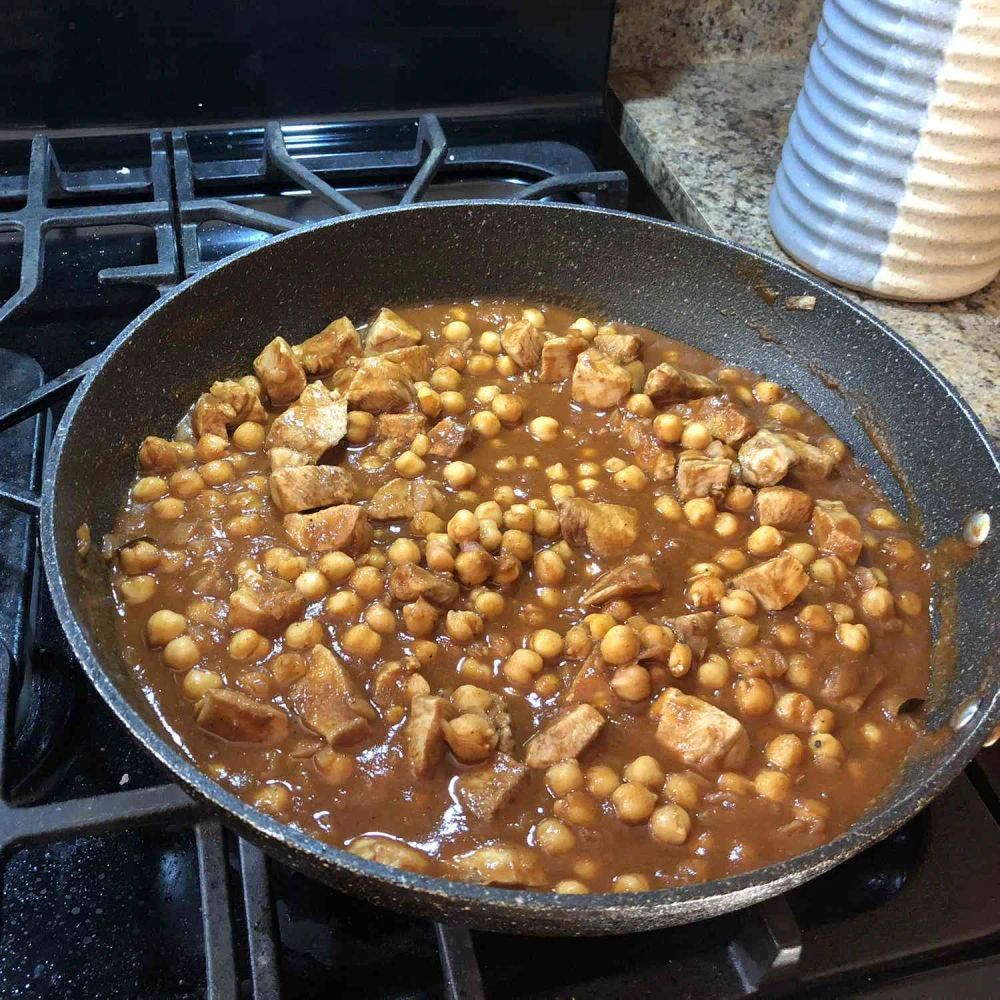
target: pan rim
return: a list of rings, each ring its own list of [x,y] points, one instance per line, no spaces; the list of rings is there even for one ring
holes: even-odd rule
[[[273,245],[320,230],[396,213],[505,207],[511,212],[582,213],[674,230],[759,261],[824,292],[881,333],[916,361],[958,407],[993,461],[994,473],[1000,473],[1000,456],[978,417],[948,380],[925,357],[886,324],[832,286],[794,266],[754,249],[689,227],[633,213],[583,206],[521,201],[473,199],[395,206],[307,225],[213,263],[182,282],[132,320],[107,347],[72,398],[55,433],[44,471],[40,523],[43,563],[56,610],[73,651],[96,690],[130,732],[182,786],[249,829],[260,842],[291,851],[314,866],[331,866],[359,878],[372,878],[424,899],[446,897],[449,904],[467,904],[471,925],[476,926],[477,911],[486,908],[530,933],[530,916],[537,915],[571,930],[572,916],[616,915],[621,925],[607,928],[611,932],[630,930],[628,914],[634,911],[636,926],[653,912],[665,916],[696,902],[707,909],[724,900],[728,910],[784,892],[816,876],[880,840],[914,816],[967,766],[1000,718],[1000,687],[981,696],[988,702],[975,724],[954,733],[955,751],[903,798],[888,798],[832,840],[806,852],[752,871],[696,884],[631,894],[595,893],[584,896],[562,896],[549,892],[506,889],[411,873],[366,860],[261,813],[210,778],[161,735],[134,708],[101,665],[100,657],[79,625],[63,583],[56,547],[55,489],[68,427],[93,383],[116,352],[147,320],[195,285]]]

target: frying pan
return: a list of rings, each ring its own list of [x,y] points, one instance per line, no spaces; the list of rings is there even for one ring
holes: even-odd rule
[[[791,267],[723,241],[654,220],[605,210],[519,202],[454,202],[380,211],[308,227],[226,260],[182,285],[142,314],[110,345],[71,402],[57,431],[46,469],[41,525],[44,562],[55,605],[72,646],[93,684],[132,734],[193,794],[220,810],[225,822],[292,866],[376,903],[449,922],[534,934],[606,934],[644,930],[710,917],[782,893],[857,853],[909,819],[967,765],[1000,718],[1000,645],[998,641],[1000,552],[988,541],[969,565],[939,588],[935,677],[922,716],[925,728],[894,787],[850,829],[826,845],[763,869],[710,882],[654,892],[575,897],[470,885],[397,871],[322,843],[257,811],[207,777],[178,749],[132,679],[118,647],[108,581],[80,577],[74,530],[87,521],[96,540],[112,527],[133,474],[138,444],[149,433],[168,436],[208,381],[245,372],[260,346],[278,334],[295,343],[341,314],[364,320],[383,305],[502,296],[566,305],[659,330],[789,386],[831,423],[901,511],[909,510],[928,547],[960,533],[967,515],[984,510],[996,521],[1000,462],[980,424],[948,383],[892,331],[837,292]],[[785,295],[814,294],[814,312],[786,310]]]

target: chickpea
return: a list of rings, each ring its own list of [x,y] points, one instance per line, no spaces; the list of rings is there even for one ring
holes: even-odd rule
[[[553,501],[574,497],[576,494],[576,489],[572,485],[566,484],[555,484],[550,487],[549,492]]]
[[[833,617],[827,609],[820,605],[813,604],[804,606],[795,618],[802,626],[820,634],[829,634],[834,631],[835,625]]]
[[[725,615],[738,616],[747,619],[751,618],[759,611],[756,599],[749,591],[737,589],[729,592],[719,602],[720,609]]]
[[[765,754],[769,762],[776,767],[786,770],[791,769],[799,765],[803,760],[805,751],[802,742],[799,737],[793,734],[782,734],[771,739],[765,749]]]
[[[440,399],[443,412],[447,415],[455,416],[465,412],[467,405],[465,397],[461,392],[451,390],[440,393]]]
[[[751,717],[764,715],[771,711],[774,704],[774,693],[770,683],[764,677],[740,677],[737,682],[735,690],[735,698],[740,710],[744,716]]]
[[[784,540],[780,531],[775,527],[768,525],[757,527],[748,537],[746,543],[747,551],[756,556],[772,556],[778,553],[784,545]]]
[[[816,710],[813,701],[806,695],[796,692],[789,692],[780,696],[774,704],[774,711],[778,718],[786,725],[793,729],[808,730],[813,716]]]
[[[832,587],[846,579],[846,566],[839,558],[830,556],[817,559],[809,565],[808,569],[810,574],[816,582],[822,585]]]
[[[344,786],[356,771],[356,760],[349,755],[325,747],[313,756],[313,761],[319,773],[325,781],[336,786]]]
[[[613,475],[613,481],[620,488],[629,491],[641,491],[647,486],[648,482],[646,475],[639,466],[633,464],[628,466]],[[594,479],[595,489],[601,485],[598,481]]]
[[[650,816],[649,821],[650,832],[655,839],[663,844],[677,846],[685,843],[689,835],[691,826],[691,818],[686,809],[677,803],[670,803],[656,809]]]
[[[271,642],[255,630],[248,628],[236,633],[230,641],[228,649],[230,657],[239,661],[252,662],[266,657],[271,651]]]
[[[531,535],[520,529],[510,529],[503,532],[501,550],[524,562],[532,558],[534,550]]]
[[[753,386],[753,394],[757,401],[765,405],[776,403],[783,397],[784,393],[783,389],[778,384],[768,381],[760,381]]]
[[[541,508],[535,507],[535,518],[534,533],[545,539],[551,539],[555,538],[559,535],[561,530],[558,512],[548,508]]]
[[[715,607],[724,596],[726,592],[725,584],[716,576],[699,576],[689,584],[686,594],[687,603],[693,608],[698,609]]]
[[[478,537],[480,529],[479,520],[471,510],[461,509],[447,522],[447,535],[457,543],[470,540]]]
[[[801,542],[790,544],[786,549],[787,553],[794,558],[804,566],[808,566],[815,560],[818,553],[816,548],[809,543]]]
[[[531,420],[528,426],[529,432],[534,439],[540,442],[547,443],[551,443],[557,439],[560,433],[561,428],[559,422],[554,418],[547,416],[540,416]]]
[[[754,778],[754,785],[758,795],[775,802],[781,802],[786,800],[791,789],[791,780],[785,772],[766,769],[761,769]]]
[[[161,558],[158,568],[159,574],[172,574],[177,572],[187,564],[187,555],[184,551],[173,549],[164,549],[161,554]]]
[[[157,592],[158,587],[156,579],[150,575],[142,574],[124,579],[117,585],[124,601],[130,605],[136,605],[144,603],[153,598]]]
[[[665,799],[681,806],[688,811],[694,811],[699,805],[701,790],[697,781],[689,775],[680,773],[667,774],[662,790],[662,794]]]
[[[164,609],[153,613],[148,620],[146,626],[146,637],[150,646],[155,647],[164,646],[172,640],[182,635],[187,627],[187,620],[183,615]]]
[[[844,763],[845,755],[843,746],[837,738],[828,733],[817,733],[809,738],[809,748],[816,766],[824,770],[836,770]]]
[[[277,816],[287,813],[291,806],[291,794],[286,786],[279,783],[265,785],[255,796],[252,802],[256,808],[270,815]]]
[[[255,452],[263,445],[265,437],[265,428],[259,423],[251,421],[245,421],[237,426],[233,432],[232,437],[233,445],[245,452]]]
[[[546,785],[554,797],[566,796],[570,792],[582,788],[584,784],[584,777],[577,760],[568,760],[560,762],[549,767],[546,772]]]
[[[228,453],[229,441],[224,437],[213,434],[204,434],[199,439],[195,447],[194,457],[200,462],[208,462],[223,458]]]
[[[163,658],[168,667],[174,670],[181,671],[189,670],[197,664],[201,657],[201,652],[196,642],[189,635],[180,635],[168,641],[163,650]]]
[[[474,609],[485,621],[494,621],[502,615],[505,609],[506,602],[503,596],[493,591],[484,591],[475,597],[473,604]]]
[[[648,878],[640,873],[623,873],[615,878],[612,884],[614,892],[642,892],[651,890],[651,886]]]
[[[787,403],[778,402],[768,407],[767,412],[768,417],[786,426],[795,426],[802,420],[802,413],[793,406]]]
[[[522,531],[528,533],[532,532],[534,528],[534,520],[535,512],[531,507],[525,504],[514,503],[504,514],[502,521],[504,528]]]
[[[623,774],[625,780],[644,785],[651,789],[659,788],[663,783],[665,779],[664,773],[659,763],[652,756],[644,755],[634,759],[625,768]]]
[[[517,649],[505,661],[503,665],[503,671],[506,678],[513,684],[522,686],[531,684],[534,676],[541,672],[543,665],[543,659],[537,652],[527,649]]]
[[[410,538],[397,538],[389,547],[387,553],[389,561],[395,566],[411,564],[419,564],[421,557],[420,546]]]
[[[651,398],[644,393],[638,393],[629,397],[624,407],[629,411],[642,418],[647,418],[652,416],[655,412],[655,406]]]
[[[710,654],[698,667],[696,676],[699,685],[712,690],[719,690],[729,683],[731,673],[729,665],[725,658],[717,654]]]
[[[540,629],[532,634],[529,641],[529,647],[545,659],[551,659],[560,655],[563,650],[563,638],[559,633],[551,629]]]
[[[736,513],[747,513],[753,506],[755,497],[753,491],[746,486],[742,485],[733,485],[727,492],[723,501],[723,506],[729,511]]]
[[[432,373],[429,380],[431,387],[439,392],[450,390],[459,390],[462,384],[462,377],[460,373],[453,368],[448,366],[436,368]]]
[[[894,512],[886,508],[879,507],[871,510],[866,517],[866,521],[869,526],[878,530],[899,530],[903,525],[902,519],[897,516]]]
[[[447,633],[452,640],[461,644],[467,644],[473,641],[481,635],[484,627],[482,618],[474,612],[466,611],[453,611],[447,611],[445,627]]]
[[[171,475],[169,481],[169,490],[173,496],[183,499],[189,499],[195,497],[205,489],[206,483],[202,476],[194,469],[181,469]]]
[[[891,592],[886,587],[876,586],[862,593],[860,600],[861,609],[867,615],[876,619],[884,619],[892,616],[895,609],[895,601]]]
[[[168,482],[161,477],[155,476],[148,476],[139,479],[132,488],[131,495],[136,502],[147,503],[157,500],[166,495],[168,491]]]
[[[396,619],[392,610],[384,604],[377,602],[371,605],[365,612],[364,617],[365,621],[370,628],[380,635],[392,634],[396,629]]]
[[[349,581],[356,594],[363,600],[371,600],[381,595],[385,585],[385,579],[381,571],[372,565],[358,567],[351,576]]]
[[[803,654],[794,654],[789,658],[788,667],[785,678],[792,685],[799,688],[811,688],[815,681],[815,672],[811,663]]]
[[[318,570],[307,570],[297,576],[294,582],[295,589],[310,602],[318,600],[325,596],[329,592],[330,585],[326,576]]]
[[[597,329],[593,322],[586,318],[582,317],[577,319],[570,325],[569,329],[575,330],[588,339],[593,339],[597,333]]]
[[[896,601],[900,610],[905,614],[912,617],[920,614],[923,609],[923,604],[921,598],[915,592],[907,590],[902,592],[897,595]]]
[[[713,525],[716,517],[716,509],[714,501],[710,498],[696,498],[686,502],[683,509],[685,517],[694,528],[708,528]]]
[[[553,810],[560,819],[579,827],[592,827],[598,824],[601,814],[600,809],[587,792],[580,790],[573,790],[554,802]]]
[[[668,668],[672,676],[677,677],[686,675],[690,670],[693,660],[693,655],[691,647],[687,644],[678,642],[672,648],[668,657]]]
[[[621,625],[614,625],[606,633],[601,640],[601,654],[608,663],[615,665],[627,664],[635,660],[640,650],[639,638],[631,628]]]
[[[155,501],[152,505],[152,513],[158,518],[162,520],[176,520],[183,516],[185,512],[185,505],[184,501],[178,498],[170,497]]]
[[[819,709],[814,714],[810,724],[811,731],[815,733],[827,733],[832,732],[836,725],[836,717],[832,710],[828,709]]]
[[[463,489],[467,487],[476,479],[477,473],[476,467],[465,461],[456,461],[447,464],[442,471],[443,477],[450,486],[455,489]]]
[[[349,627],[340,640],[345,652],[363,659],[371,660],[377,656],[382,644],[382,636],[368,624],[359,624]]]
[[[513,425],[520,421],[523,414],[524,404],[517,396],[501,393],[494,397],[490,404],[492,411],[504,424]]]
[[[642,784],[626,782],[617,787],[611,795],[611,801],[619,820],[626,823],[635,824],[642,823],[649,819],[653,812],[657,801],[657,795]]]
[[[558,856],[571,852],[576,845],[576,837],[572,830],[559,819],[547,818],[538,823],[534,832],[534,840],[540,849],[552,856]]]
[[[867,653],[870,647],[870,635],[867,627],[862,624],[854,624],[844,623],[837,626],[836,635],[839,642],[850,651],[859,654]]]
[[[198,701],[211,690],[220,689],[223,685],[223,679],[217,672],[201,669],[195,667],[185,674],[181,684],[183,695],[191,701]]]
[[[605,605],[604,610],[608,614],[618,623],[623,624],[634,614],[634,610],[631,604],[625,599],[618,599],[612,601]]]
[[[232,461],[225,459],[218,459],[206,463],[200,466],[198,471],[205,484],[212,487],[218,486],[231,481],[237,475]]]
[[[354,559],[345,553],[339,552],[331,552],[322,556],[318,564],[318,568],[331,584],[337,584],[346,580],[354,571],[356,567]]]
[[[573,879],[560,880],[554,887],[553,891],[558,894],[586,894],[590,892],[588,886],[581,881]]]
[[[286,647],[295,650],[307,649],[317,644],[322,643],[325,637],[325,632],[320,622],[313,620],[308,620],[291,623],[285,630],[284,635]]]
[[[712,436],[707,427],[702,423],[694,421],[686,425],[682,432],[680,440],[681,445],[686,449],[697,450],[703,450],[708,447],[712,440]]]
[[[590,794],[598,798],[607,799],[621,783],[621,779],[613,769],[606,765],[596,765],[587,769],[584,775],[585,785]]]
[[[619,697],[626,701],[635,702],[643,701],[650,697],[652,690],[652,684],[649,671],[637,663],[625,666],[621,666],[616,669],[610,681],[610,686]]]
[[[488,354],[482,353],[471,355],[468,361],[467,368],[467,373],[474,376],[484,376],[494,370],[495,366],[495,359]]]

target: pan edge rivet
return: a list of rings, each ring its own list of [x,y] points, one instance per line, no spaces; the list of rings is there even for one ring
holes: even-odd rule
[[[991,526],[991,519],[989,513],[985,511],[976,511],[968,516],[963,525],[963,537],[968,544],[978,547],[985,543],[989,534]]]
[[[980,707],[980,701],[978,697],[972,697],[961,703],[952,714],[949,725],[956,731],[963,729],[973,720]]]

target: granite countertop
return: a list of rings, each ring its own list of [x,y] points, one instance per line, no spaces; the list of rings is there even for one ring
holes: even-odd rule
[[[779,160],[786,129],[805,72],[802,58],[734,63],[730,62],[613,73],[609,83],[622,104],[621,137],[644,173],[678,221],[787,259],[773,239],[767,222],[767,199]],[[928,305],[899,304],[848,292],[916,347],[957,387],[995,439],[1000,437],[1000,286],[999,279],[976,294],[948,303]]]

